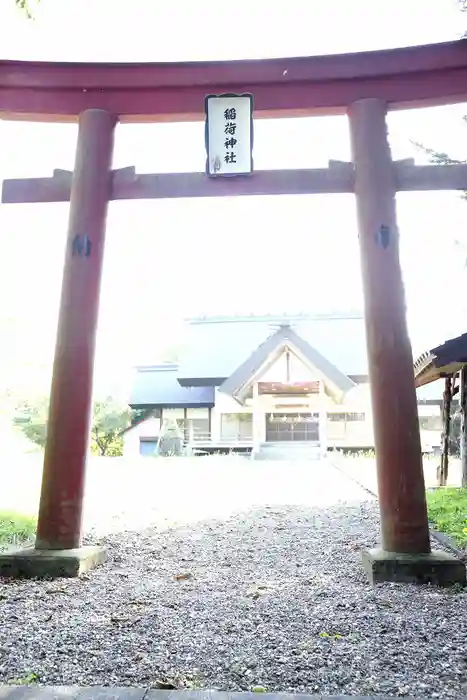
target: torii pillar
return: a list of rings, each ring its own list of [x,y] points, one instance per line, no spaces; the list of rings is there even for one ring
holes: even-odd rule
[[[92,109],[80,114],[75,166],[72,180],[69,222],[51,394],[39,513],[35,547],[0,556],[0,576],[75,576],[105,560],[105,551],[95,547],[81,547],[81,526],[86,463],[91,413],[94,355],[108,202],[111,194],[111,168],[116,117],[107,111]]]
[[[363,551],[363,563],[371,581],[429,582],[444,585],[465,581],[465,567],[462,562],[440,551],[432,552],[430,546],[420,435],[411,345],[408,333],[404,289],[399,254],[399,238],[396,216],[396,177],[387,137],[386,105],[381,99],[362,99],[350,106],[348,111],[353,155],[364,298],[370,385],[371,389],[381,525],[381,548]]]

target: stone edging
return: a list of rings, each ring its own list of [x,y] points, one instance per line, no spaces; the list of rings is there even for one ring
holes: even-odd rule
[[[280,692],[276,693],[232,692],[205,690],[161,690],[141,687],[87,686],[78,687],[74,686],[42,686],[32,685],[26,686],[0,685],[0,700],[255,700],[261,697],[265,700],[377,700],[376,696],[330,696],[284,693]],[[378,700],[391,700],[390,696],[378,696]]]
[[[455,541],[447,535],[435,529],[434,523],[430,522],[429,526],[430,535],[444,547],[450,550],[456,557],[462,561],[467,562],[467,551],[459,549]],[[333,461],[332,464],[341,474],[361,487],[365,491],[373,497],[377,499],[378,497],[376,493],[358,480],[344,471],[340,466]]]
[[[467,562],[467,551],[459,549],[455,541],[450,537],[444,533],[436,530],[433,523],[429,523],[430,525],[430,534],[443,546],[450,550],[456,557],[462,561]]]

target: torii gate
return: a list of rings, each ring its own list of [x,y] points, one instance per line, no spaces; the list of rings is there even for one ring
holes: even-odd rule
[[[102,552],[81,547],[81,520],[92,389],[95,339],[108,200],[124,199],[296,194],[347,193],[356,194],[364,294],[367,342],[376,449],[381,526],[381,549],[366,551],[362,559],[371,580],[431,581],[443,584],[466,580],[464,564],[440,552],[431,552],[427,516],[412,354],[407,328],[395,204],[396,191],[467,189],[467,166],[415,166],[412,161],[393,162],[387,140],[386,110],[467,101],[467,45],[466,41],[348,55],[227,62],[136,64],[79,64],[0,61],[0,115],[7,119],[80,121],[74,173],[56,170],[51,178],[4,181],[3,203],[71,201],[70,214],[38,525],[35,548],[0,557],[1,575],[75,575],[102,560]],[[255,99],[255,118],[347,113],[350,126],[353,163],[330,163],[328,169],[263,171],[246,178],[212,180],[200,173],[138,175],[133,168],[110,170],[116,122],[204,120],[204,102],[206,94],[251,93]]]

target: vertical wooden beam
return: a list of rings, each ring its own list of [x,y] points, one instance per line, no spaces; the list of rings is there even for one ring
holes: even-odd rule
[[[289,348],[286,348],[285,356],[286,362],[286,384],[289,384],[291,380],[290,367],[290,352]]]
[[[38,523],[35,548],[42,550],[62,550],[78,548],[80,544],[85,469],[88,448],[96,333],[105,238],[106,218],[111,185],[111,167],[116,116],[101,110],[88,110],[80,116],[75,166],[72,183],[69,223],[53,374]]]
[[[437,471],[438,486],[446,486],[448,478],[451,423],[451,412],[454,383],[453,375],[445,378],[445,387],[443,395],[443,428],[441,440],[441,455],[440,464]]]
[[[184,442],[186,445],[189,441],[189,437],[190,437],[189,433],[188,418],[188,411],[186,407],[184,407],[183,412],[183,430]]]
[[[323,457],[327,456],[327,400],[324,380],[319,380],[319,433],[320,451]]]
[[[461,427],[460,450],[461,460],[462,482],[462,487],[467,489],[467,367],[465,366],[461,369],[460,380],[460,397],[461,419]]]
[[[261,442],[260,435],[261,429],[260,422],[263,418],[264,421],[264,414],[259,409],[259,389],[258,382],[254,381],[252,388],[252,421],[253,443],[253,453],[255,453],[259,450],[260,442]]]
[[[456,375],[451,375],[445,378],[444,382],[443,403],[443,430],[441,434],[441,460],[437,471],[438,483],[439,486],[446,486],[449,474],[449,456],[451,452],[451,438],[452,416],[452,400],[454,396],[454,391],[456,383]]]
[[[395,173],[387,138],[386,115],[386,104],[378,99],[365,99],[352,104],[349,109],[351,139],[355,172],[355,189],[359,229],[359,238],[365,309],[365,318],[374,429],[383,550],[405,554],[430,553],[430,547],[417,404],[413,373],[413,356],[407,328],[404,290],[399,255],[399,234],[397,229],[395,195]]]

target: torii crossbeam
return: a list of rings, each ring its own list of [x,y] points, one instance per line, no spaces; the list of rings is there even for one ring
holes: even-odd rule
[[[133,166],[112,171],[109,200],[161,199],[233,196],[243,196],[354,193],[354,171],[352,163],[329,161],[329,168],[255,171],[250,177],[229,180],[208,178],[202,173],[138,174]],[[437,191],[467,190],[467,164],[437,165],[416,166],[412,158],[394,162],[393,167],[396,191]],[[73,171],[56,169],[51,177],[16,179],[8,179],[3,182],[2,203],[47,203],[70,202]]]
[[[0,556],[0,575],[75,575],[103,558],[101,552],[80,547],[84,478],[88,443],[95,341],[108,200],[249,195],[352,193],[356,195],[381,519],[381,548],[363,553],[363,561],[371,581],[427,581],[445,584],[465,581],[465,565],[441,552],[431,552],[426,504],[412,353],[407,327],[395,203],[396,191],[467,190],[467,165],[415,166],[413,161],[392,162],[387,136],[386,116],[387,110],[467,101],[467,41],[349,55],[232,62],[173,64],[68,64],[0,62],[0,115],[13,119],[80,121],[74,172],[55,171],[53,177],[5,181],[3,189],[3,203],[70,201],[70,216],[36,543],[34,549]],[[246,178],[210,180],[203,174],[137,174],[133,168],[111,171],[115,127],[118,122],[203,120],[206,94],[251,93],[255,98],[255,118],[343,113],[349,117],[353,164],[333,162],[325,169],[257,172]]]

